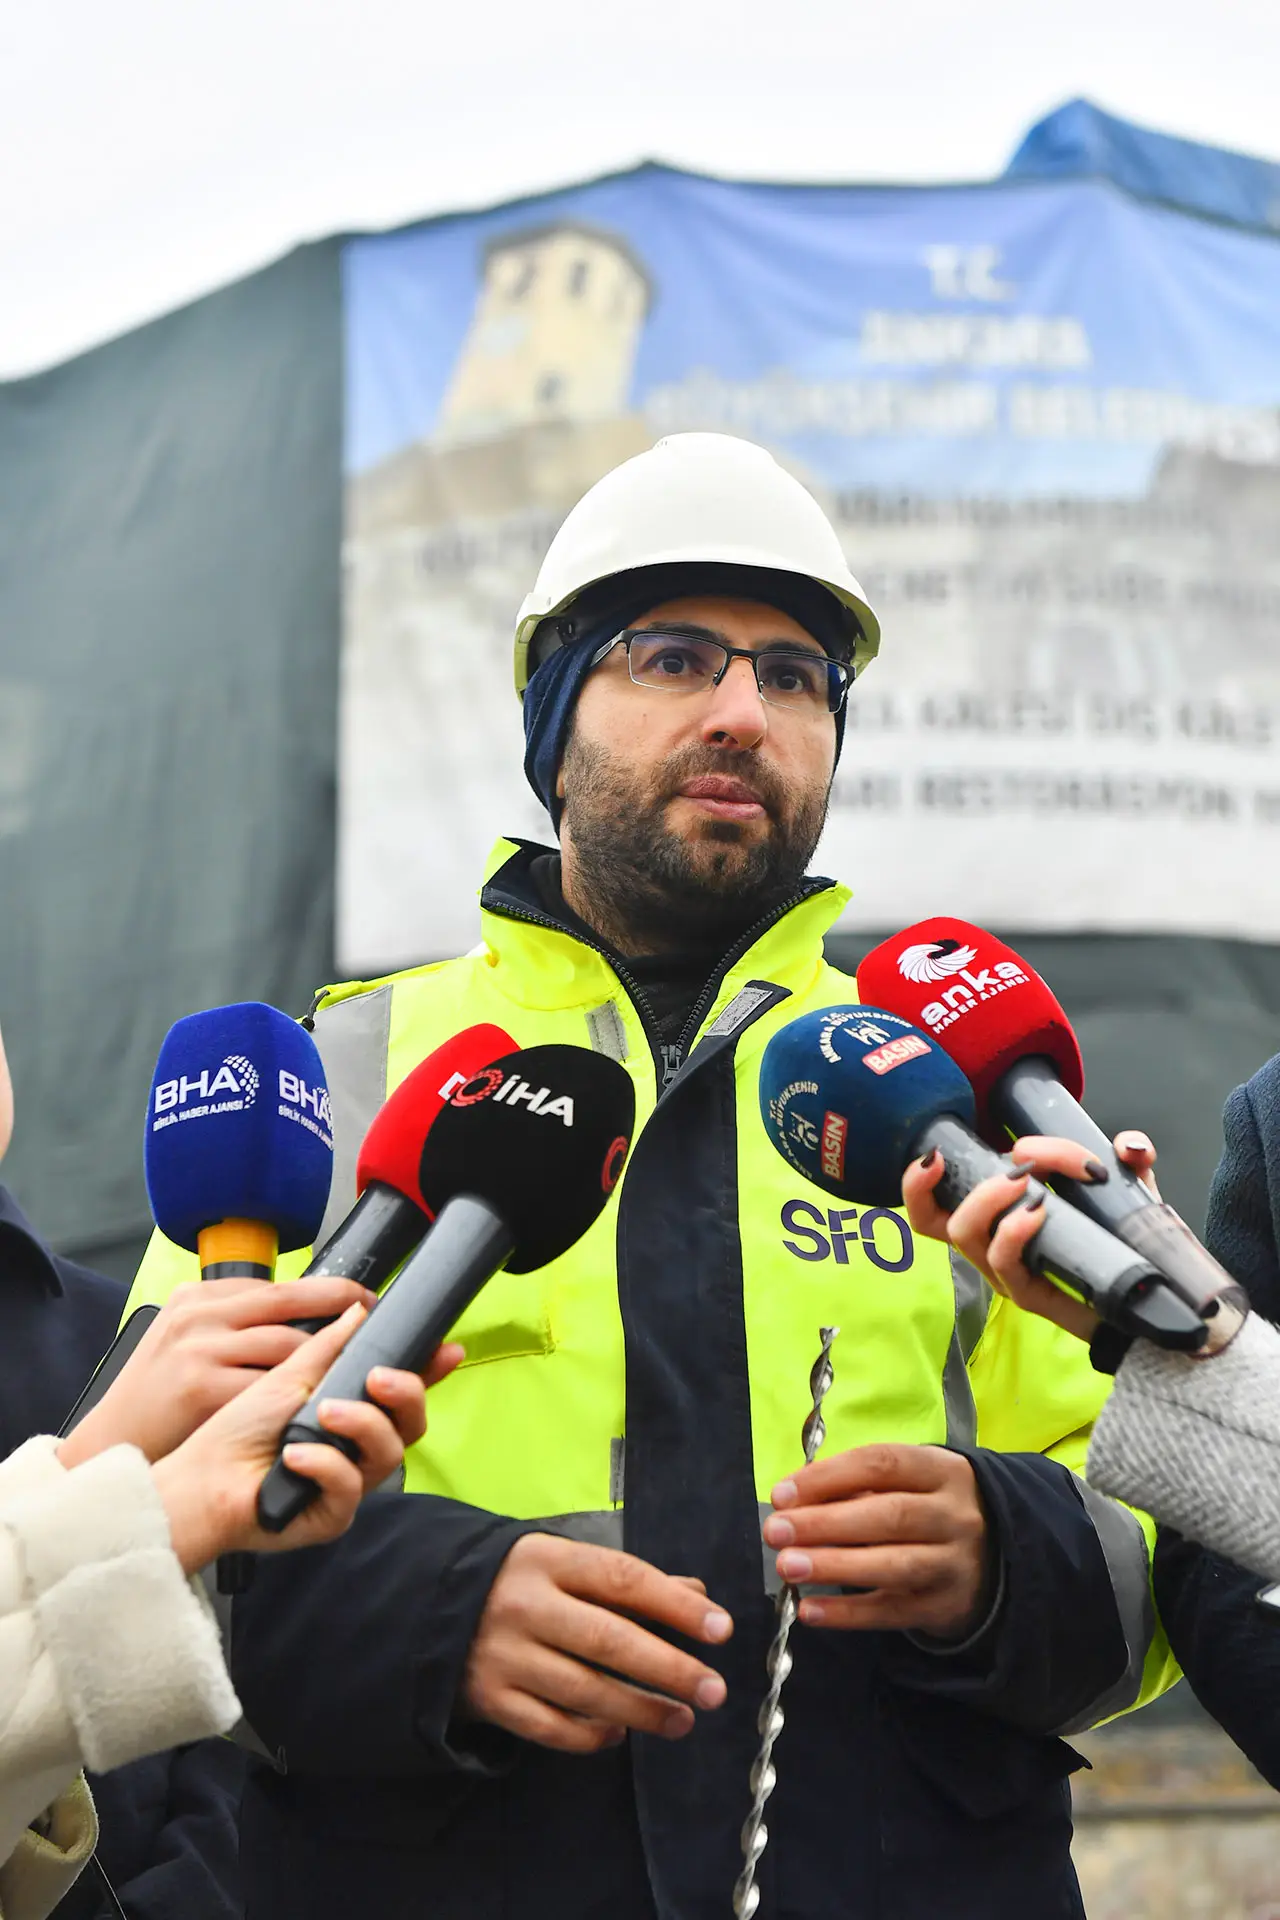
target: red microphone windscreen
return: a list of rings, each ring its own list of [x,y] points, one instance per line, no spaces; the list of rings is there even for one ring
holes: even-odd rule
[[[1084,1072],[1079,1047],[1065,1012],[1044,980],[1008,946],[983,929],[957,919],[940,917],[920,922],[886,940],[865,957],[858,970],[859,996],[904,1016],[936,1038],[970,1080],[977,1098],[980,1128],[995,1144],[1005,1144],[1004,1131],[990,1117],[986,1105],[996,1081],[1017,1061],[1032,1055],[1048,1056],[1067,1090],[1078,1100],[1083,1096]]]
[[[434,1217],[434,1210],[426,1205],[420,1189],[421,1158],[426,1137],[447,1099],[490,1062],[513,1052],[517,1044],[508,1033],[492,1024],[478,1024],[452,1036],[413,1069],[387,1099],[368,1130],[357,1158],[356,1192],[361,1195],[371,1181],[389,1185]]]

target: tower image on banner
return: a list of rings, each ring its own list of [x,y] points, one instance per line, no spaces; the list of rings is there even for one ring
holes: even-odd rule
[[[500,237],[488,249],[479,301],[442,407],[434,442],[442,447],[489,439],[525,425],[609,420],[624,413],[641,328],[650,298],[649,278],[625,241],[578,224],[559,223]]]

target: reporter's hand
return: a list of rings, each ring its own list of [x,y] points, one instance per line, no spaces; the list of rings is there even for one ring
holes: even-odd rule
[[[318,1442],[290,1444],[283,1453],[287,1466],[317,1482],[322,1496],[280,1535],[264,1532],[257,1523],[256,1502],[262,1480],[274,1461],[283,1429],[319,1385],[331,1364],[367,1315],[359,1304],[313,1336],[299,1335],[300,1344],[288,1358],[233,1399],[151,1469],[169,1517],[172,1544],[184,1568],[191,1572],[227,1551],[276,1551],[320,1544],[347,1530],[362,1495],[383,1482],[400,1465],[405,1447],[420,1439],[426,1428],[424,1388],[443,1379],[464,1356],[457,1344],[440,1348],[423,1376],[383,1367],[372,1369],[366,1385],[378,1403],[332,1401],[321,1403],[320,1421],[328,1430],[354,1442],[361,1452],[358,1465],[339,1449]]]
[[[1001,1293],[1013,1299],[1020,1308],[1052,1321],[1082,1340],[1089,1341],[1099,1322],[1091,1307],[1048,1280],[1030,1273],[1023,1259],[1024,1248],[1044,1222],[1044,1206],[1027,1207],[1025,1202],[1028,1178],[1062,1174],[1087,1184],[1097,1163],[1087,1149],[1061,1138],[1028,1135],[1015,1143],[1011,1153],[1021,1170],[1016,1175],[995,1176],[979,1184],[950,1215],[938,1205],[933,1193],[945,1169],[940,1153],[910,1164],[903,1178],[903,1204],[914,1232],[951,1243]],[[1158,1156],[1146,1135],[1130,1130],[1117,1135],[1114,1144],[1119,1156],[1159,1198],[1152,1170]]]
[[[725,1681],[713,1670],[628,1618],[635,1614],[712,1645],[726,1641],[733,1630],[730,1616],[706,1598],[701,1582],[667,1575],[629,1553],[532,1533],[516,1541],[497,1575],[471,1646],[462,1698],[468,1713],[545,1747],[582,1754],[618,1744],[630,1728],[676,1739],[688,1733],[694,1724],[693,1708],[714,1709],[725,1699]]]
[[[979,1625],[989,1604],[989,1528],[971,1463],[963,1456],[938,1446],[882,1444],[855,1448],[804,1467],[772,1490],[776,1511],[763,1525],[765,1542],[779,1550],[777,1568],[785,1582],[856,1587],[866,1591],[848,1595],[803,1597],[798,1617],[808,1625],[842,1629],[913,1630],[944,1639],[961,1640]]]
[[[276,1284],[242,1277],[184,1285],[175,1290],[145,1333],[134,1354],[100,1402],[58,1446],[58,1459],[69,1468],[116,1443],[133,1443],[153,1462],[171,1451],[221,1407],[300,1348],[309,1336],[285,1323],[291,1319],[338,1315],[355,1303],[371,1308],[376,1296],[353,1281],[320,1275]]]

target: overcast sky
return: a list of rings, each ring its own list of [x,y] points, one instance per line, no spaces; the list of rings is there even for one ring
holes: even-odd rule
[[[828,180],[984,178],[1000,170],[1029,123],[1075,94],[1165,130],[1280,157],[1275,81],[1280,70],[1280,0],[831,0],[418,0],[0,0],[0,378],[49,364],[250,270],[303,239],[347,228],[377,228],[448,208],[477,205],[654,157],[730,176]]]

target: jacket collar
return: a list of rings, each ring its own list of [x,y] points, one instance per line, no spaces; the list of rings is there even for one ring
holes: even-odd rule
[[[64,1289],[52,1251],[31,1226],[7,1188],[0,1184],[0,1285],[18,1275],[36,1279],[55,1295],[60,1296]]]
[[[551,850],[532,842],[503,839],[493,848],[480,898],[483,941],[495,963],[504,966],[504,988],[509,994],[518,980],[517,1000],[532,1007],[551,1008],[595,1004],[615,991],[618,974],[610,957],[588,945],[578,933],[551,921],[530,873],[533,861]],[[822,940],[851,897],[849,889],[824,878],[811,877],[800,883],[795,903],[771,919],[741,953],[735,955],[716,996],[716,1007],[732,997],[747,980],[763,977],[801,993],[810,985],[822,961]]]

